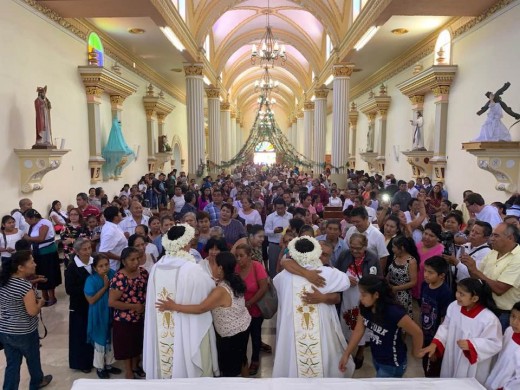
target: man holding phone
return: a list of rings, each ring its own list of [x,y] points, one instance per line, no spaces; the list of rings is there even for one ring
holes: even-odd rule
[[[287,212],[285,201],[281,197],[275,199],[273,203],[274,205],[275,211],[267,216],[265,224],[265,232],[269,242],[268,251],[269,276],[273,279],[276,274],[276,264],[281,249],[280,246],[281,234],[285,228],[289,226],[289,220],[293,218],[292,214]]]

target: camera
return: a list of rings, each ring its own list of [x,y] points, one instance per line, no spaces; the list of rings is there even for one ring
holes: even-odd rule
[[[455,250],[454,235],[452,232],[446,231],[441,233],[440,238],[442,243],[444,247],[443,255],[455,255]]]

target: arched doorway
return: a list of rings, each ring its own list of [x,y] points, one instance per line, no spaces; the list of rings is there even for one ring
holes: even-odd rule
[[[254,164],[265,164],[270,165],[276,163],[276,152],[274,147],[271,143],[267,141],[263,141],[256,145],[255,149],[254,158]]]

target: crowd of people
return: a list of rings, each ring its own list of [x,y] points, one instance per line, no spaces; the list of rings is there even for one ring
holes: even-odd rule
[[[33,209],[31,199],[20,199],[18,208],[1,219],[0,337],[7,359],[4,389],[18,389],[22,357],[26,358],[33,390],[50,384],[53,376],[42,373],[38,337],[38,312],[57,303],[55,290],[63,281],[69,298],[69,368],[88,373],[94,368],[100,379],[123,373],[113,363],[123,360],[125,379],[258,375],[261,352],[274,354],[273,377],[349,377],[364,364],[365,347],[369,347],[377,377],[403,377],[409,359],[422,359],[425,377],[475,378],[489,390],[520,389],[520,195],[514,195],[505,203],[487,203],[478,192],[466,190],[459,205],[452,203],[442,182],[432,183],[428,177],[408,181],[350,171],[343,189],[330,180],[330,171],[314,176],[295,167],[246,165],[235,168],[232,173],[207,176],[199,183],[182,173],[146,174],[134,185],[125,185],[118,194],[110,198],[101,187],[78,193],[75,205],[62,206],[56,199],[47,211]],[[262,322],[276,311],[276,346],[262,343]],[[412,353],[407,352],[406,338],[411,339]],[[249,340],[253,350],[247,355]]]

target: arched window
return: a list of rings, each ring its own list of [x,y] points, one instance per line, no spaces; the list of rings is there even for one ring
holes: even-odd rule
[[[186,21],[186,0],[172,0],[173,3],[177,9],[184,21]]]
[[[326,59],[327,61],[330,57],[331,53],[333,49],[333,48],[330,36],[327,33],[326,38]]]
[[[367,4],[368,0],[352,0],[352,22],[354,22],[359,15],[361,11],[365,6]]]
[[[88,38],[88,52],[89,64],[94,65],[103,66],[104,62],[104,51],[102,43],[100,38],[95,32],[91,32]]]
[[[203,47],[205,51],[205,55],[208,61],[210,61],[210,35],[208,34],[205,39],[205,41]]]
[[[435,46],[434,61],[434,65],[447,65],[451,64],[451,33],[447,30],[443,30],[439,35]]]

